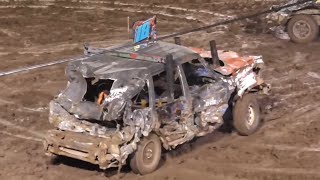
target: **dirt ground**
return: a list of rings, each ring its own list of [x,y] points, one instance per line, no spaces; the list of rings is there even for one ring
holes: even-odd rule
[[[123,179],[155,180],[228,179],[233,180],[260,179],[285,180],[320,179],[320,53],[319,49],[320,41],[303,45],[277,39],[270,34],[261,33],[265,26],[257,21],[249,21],[249,26],[245,21],[213,29],[209,32],[200,32],[182,36],[182,44],[190,46],[208,47],[209,39],[217,40],[219,49],[234,50],[243,54],[262,55],[266,64],[263,74],[266,81],[273,86],[270,96],[262,99],[264,124],[258,132],[248,137],[242,137],[234,133],[217,132],[194,141],[164,154],[160,167],[156,172],[143,176],[133,174],[129,168],[124,168],[120,175]],[[0,2],[0,71],[4,71],[82,54],[82,42],[89,42],[95,46],[105,47],[127,41],[127,17],[136,20],[150,17],[154,14],[158,16],[158,31],[161,35],[203,25],[233,17],[237,14],[243,14],[267,7],[274,2],[270,1],[265,2],[249,0],[215,0],[179,0],[174,2],[167,0],[150,0],[93,1],[82,3],[44,1],[40,0],[33,2]],[[70,159],[52,160],[44,155],[41,139],[46,131],[51,128],[48,119],[48,103],[67,83],[64,73],[65,64],[59,65],[10,76],[0,77],[0,179],[69,179],[116,179],[116,170],[100,171],[96,166]]]

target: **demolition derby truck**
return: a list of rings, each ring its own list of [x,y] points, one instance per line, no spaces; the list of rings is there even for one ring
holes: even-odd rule
[[[179,41],[172,43],[157,41],[155,34],[155,17],[135,25],[134,34],[134,46],[124,45],[116,50],[94,49],[86,48],[86,54],[85,58],[70,62],[66,69],[68,84],[64,90],[50,102],[50,111],[49,120],[54,129],[48,131],[44,144],[46,155],[66,156],[98,165],[102,169],[116,167],[120,168],[128,163],[134,173],[143,174],[150,173],[157,169],[163,149],[170,150],[193,139],[213,132],[226,123],[225,118],[227,111],[231,109],[233,117],[232,124],[235,130],[241,135],[247,136],[257,131],[261,122],[260,112],[257,94],[265,91],[268,87],[260,76],[260,71],[263,65],[262,56],[241,56],[234,52],[216,50],[214,41],[209,42],[211,51],[206,51],[202,49],[181,46]]]
[[[283,39],[290,39],[294,42],[299,43],[308,43],[318,39],[319,35],[320,17],[320,0],[311,0],[304,3],[286,8],[280,10],[274,13],[268,14],[267,18],[272,26],[272,29],[275,33],[276,37]],[[300,0],[290,0],[287,4],[297,3]]]

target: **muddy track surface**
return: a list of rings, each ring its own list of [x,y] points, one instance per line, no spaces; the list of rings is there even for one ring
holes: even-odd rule
[[[208,47],[208,39],[215,39],[220,49],[234,50],[246,54],[262,55],[266,63],[266,67],[263,73],[265,80],[273,86],[270,96],[261,98],[261,104],[263,108],[264,124],[257,134],[247,137],[241,137],[235,133],[217,132],[198,139],[173,151],[164,154],[159,169],[154,173],[144,176],[134,175],[127,166],[120,174],[121,179],[157,179],[161,180],[194,179],[228,179],[232,180],[263,179],[298,179],[320,179],[320,59],[320,41],[305,45],[301,45],[276,39],[271,34],[262,34],[263,24],[253,20],[247,27],[245,21],[213,29],[209,32],[194,33],[182,37],[182,44],[190,46]],[[89,42],[96,46],[104,47],[128,41],[127,22],[128,15],[132,20],[142,19],[157,14],[159,22],[158,30],[161,35],[199,26],[265,8],[275,2],[271,1],[256,1],[250,0],[204,1],[178,0],[173,3],[169,0],[159,1],[155,0],[149,1],[138,0],[130,1],[79,1],[74,3],[50,0],[41,0],[33,2],[29,1],[17,3],[13,1],[0,2],[0,71],[47,62],[82,54],[82,42]],[[104,179],[117,179],[116,170],[101,171],[95,166],[67,158],[59,159],[51,159],[44,154],[41,140],[46,131],[52,127],[48,122],[48,103],[66,84],[64,73],[64,64],[44,69],[0,78],[0,179]]]

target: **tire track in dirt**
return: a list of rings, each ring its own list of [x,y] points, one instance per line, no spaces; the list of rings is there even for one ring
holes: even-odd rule
[[[290,156],[294,157],[298,153],[305,153],[307,152],[316,154],[320,152],[320,148],[314,147],[302,147],[283,145],[256,144],[251,142],[245,142],[233,144],[230,146],[224,147],[224,143],[219,145],[213,145],[220,148],[222,152],[211,152],[212,156],[208,156],[208,152],[204,152],[205,150],[196,151],[192,153],[184,154],[176,159],[174,158],[169,161],[170,166],[174,166],[176,170],[175,172],[181,172],[189,171],[190,167],[198,173],[217,175],[224,175],[233,177],[241,177],[245,179],[268,179],[271,177],[275,177],[271,179],[289,179],[293,177],[302,177],[316,179],[320,177],[319,169],[304,167],[295,167],[279,166],[275,160],[267,160],[267,156],[275,156],[275,151],[283,151],[290,159]],[[244,158],[243,154],[246,150],[244,149],[250,149],[247,153],[251,160],[236,161],[225,155],[227,154],[231,155],[229,147],[234,153],[239,152],[238,156]],[[253,162],[254,158],[258,158],[257,162]],[[280,162],[287,161],[283,157]],[[265,159],[261,163],[259,159]],[[223,157],[216,158],[216,156],[221,156]],[[220,160],[224,158],[224,162]],[[257,154],[251,154],[253,153],[259,153]]]
[[[212,176],[226,176],[226,180],[230,176],[230,179],[244,178],[242,179],[270,179],[267,177],[274,177],[271,179],[289,179],[293,177],[302,177],[314,179],[320,178],[320,169],[297,168],[275,167],[268,167],[268,165],[259,164],[253,164],[229,162],[216,162],[216,159],[209,157],[200,157],[196,159],[191,158],[180,160],[178,164],[175,162],[170,162],[170,165],[163,167],[162,173],[163,172],[165,173],[168,169],[175,168],[175,174],[178,174],[188,172],[193,172],[189,174],[197,175],[204,174],[205,179],[211,179]],[[185,176],[187,180],[189,176]]]
[[[94,5],[110,5],[122,7],[134,7],[135,9],[140,8],[145,8],[153,10],[158,9],[163,9],[163,13],[164,12],[171,10],[177,11],[183,13],[189,12],[188,13],[200,14],[199,13],[202,15],[202,19],[205,15],[211,15],[223,18],[233,18],[236,16],[232,15],[226,15],[215,12],[209,11],[209,10],[186,8],[181,7],[172,5],[163,5],[151,4],[131,3],[126,3],[118,1],[112,1],[114,2],[106,1],[94,1],[82,0],[77,2],[77,7],[81,6],[80,3],[83,5],[89,4]],[[57,5],[58,1],[54,0],[38,0],[38,3],[40,3],[44,5],[42,6],[29,5],[28,7],[41,7],[53,5]],[[219,2],[215,2],[215,4],[219,4]],[[12,6],[7,6],[10,7],[14,7]],[[224,2],[220,2],[220,4],[222,3]],[[192,17],[189,18],[193,19]],[[177,15],[177,13],[174,14]]]
[[[316,166],[309,165],[303,166],[299,164],[299,160],[304,162],[308,160],[308,158],[316,156],[320,150],[319,146],[308,147],[300,146],[264,144],[263,138],[261,142],[247,141],[243,138],[237,137],[227,142],[218,143],[204,147],[194,151],[193,153],[183,154],[178,161],[177,167],[181,168],[188,167],[195,167],[190,164],[194,164],[198,167],[205,167],[207,171],[212,171],[213,174],[233,174],[238,177],[239,174],[245,174],[245,178],[252,179],[251,174],[260,174],[257,179],[263,179],[264,175],[277,177],[281,174],[282,179],[289,179],[290,177],[299,176],[303,177],[304,175],[320,177],[319,167],[320,167],[319,163],[313,163],[318,165]],[[296,164],[288,165],[284,164],[289,158]],[[176,163],[175,159],[171,159],[170,163]],[[304,153],[313,153],[308,156]],[[205,164],[211,165],[206,167]],[[202,171],[197,169],[196,169],[198,171]]]
[[[81,48],[84,46],[78,43],[54,43],[52,44],[48,44],[44,46],[35,46],[24,48],[19,48],[15,50],[19,53],[17,54],[27,54],[40,55],[46,53],[57,53],[68,50],[72,50],[77,48]],[[115,43],[116,44],[128,42],[126,39],[122,39],[124,40],[118,40],[98,41],[94,41],[90,42],[90,45],[94,47],[107,47]],[[8,55],[8,53],[3,52],[4,55]],[[0,58],[1,56],[1,51],[0,53]]]
[[[286,74],[280,77],[275,77],[271,74],[267,80],[273,85],[271,91],[275,101],[273,103],[275,107],[274,108],[285,108],[287,109],[281,113],[285,114],[294,111],[298,108],[308,105],[309,101],[296,101],[296,99],[308,99],[308,95],[313,95],[315,98],[320,92],[320,81],[307,75],[304,71],[296,70],[293,65],[289,64],[290,65],[279,67],[277,71],[283,70]],[[300,56],[294,55],[294,60],[297,64],[303,59],[307,59],[300,53],[295,53]],[[311,65],[315,65],[313,62],[307,62]],[[272,70],[266,73],[269,74],[275,69],[270,69]],[[313,77],[317,75],[316,73],[312,73]],[[308,66],[304,62],[303,63],[304,66]],[[288,72],[285,70],[287,69],[291,70]],[[309,73],[310,74],[310,70]]]
[[[13,133],[6,131],[0,130],[0,133],[6,135],[21,139],[28,140],[37,141],[35,142],[40,142],[42,143],[43,141],[44,140],[39,138],[26,136],[21,134]]]
[[[292,151],[296,153],[306,152],[310,152],[319,153],[320,151],[320,146],[318,145],[313,147],[297,146],[288,145],[282,144],[283,145],[271,144],[255,144],[247,143],[246,146],[247,146],[259,149],[269,149],[274,150],[272,149],[283,151]]]
[[[185,8],[173,6],[165,5],[150,5],[140,4],[124,3],[116,1],[117,2],[99,1],[80,1],[84,4],[81,6],[78,4],[74,6],[59,4],[55,4],[54,1],[48,1],[44,0],[38,1],[44,5],[22,5],[24,6],[14,5],[0,6],[0,8],[14,8],[18,7],[41,8],[47,8],[52,5],[57,5],[61,6],[65,8],[72,9],[94,10],[98,9],[106,11],[120,11],[134,13],[144,13],[163,16],[173,18],[183,19],[189,21],[196,21],[206,25],[211,23],[228,19],[236,17],[233,15],[226,15],[215,12],[213,12],[206,10],[202,10]],[[217,29],[226,29],[226,25],[214,28]],[[109,5],[113,7],[104,7],[100,5]],[[174,14],[168,12],[170,11],[174,11]],[[94,4],[99,4],[97,5]]]
[[[312,170],[304,168],[281,168],[263,167],[262,168],[260,164],[245,164],[225,163],[216,163],[212,160],[211,162],[209,159],[203,159],[200,161],[195,163],[201,167],[201,164],[205,161],[209,161],[212,166],[214,166],[214,171],[218,171],[220,170],[224,172],[233,173],[237,174],[238,173],[246,173],[255,174],[266,173],[268,177],[269,176],[273,174],[276,175],[281,174],[288,177],[295,175],[305,176],[306,175],[316,176],[316,177],[320,178],[320,169],[316,169]],[[188,169],[190,168],[185,168]]]
[[[136,8],[144,8],[143,10],[145,11],[151,8],[153,12],[156,9],[162,9],[162,12],[175,11],[174,16],[176,16],[180,13],[181,15],[186,17],[186,19],[191,20],[193,20],[201,22],[205,24],[208,24],[215,21],[220,20],[224,20],[232,18],[236,18],[235,17],[234,15],[226,15],[215,12],[213,12],[206,10],[192,9],[180,7],[169,5],[151,5],[126,3],[118,2],[117,1],[112,4],[119,6],[128,6]],[[185,14],[188,13],[190,14]]]
[[[7,127],[19,130],[19,131],[26,132],[33,135],[34,136],[39,138],[44,139],[45,135],[45,134],[31,130],[28,128],[17,125],[10,122],[6,120],[2,119],[0,119],[0,124],[1,124]]]
[[[64,8],[71,9],[94,10],[98,10],[96,9],[107,11],[114,11],[134,13],[145,13],[153,15],[159,15],[172,18],[172,17],[189,21],[196,21],[200,22],[204,24],[207,24],[207,22],[197,18],[190,16],[185,17],[184,15],[174,15],[163,11],[155,10],[141,10],[132,8],[114,7],[116,8],[111,7],[91,6],[71,6],[65,5],[67,6],[63,6]],[[37,6],[35,5],[25,5],[21,6],[17,5],[10,5],[6,6],[0,6],[0,9],[15,8],[21,7],[36,8],[47,8],[50,6],[48,5]]]
[[[191,167],[184,167],[183,168],[181,164],[176,164],[169,166],[162,167],[158,170],[162,172],[157,172],[152,173],[154,174],[146,175],[146,179],[164,179],[173,180],[177,179],[190,180],[199,179],[201,176],[201,180],[230,180],[247,180],[247,178],[237,177],[236,178],[233,174],[219,173],[214,173],[205,169],[205,168],[201,169],[197,168],[190,168],[199,165],[195,163],[195,164],[189,166]],[[175,172],[173,175],[172,170],[173,168]],[[134,179],[136,178],[131,178]]]

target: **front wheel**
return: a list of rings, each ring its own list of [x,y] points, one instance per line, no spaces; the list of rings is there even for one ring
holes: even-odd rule
[[[138,147],[136,151],[130,161],[130,166],[133,172],[137,174],[141,174],[142,175],[150,173],[157,169],[158,166],[161,158],[161,148],[162,150],[161,142],[158,136],[154,134],[151,134],[147,137],[145,137],[139,142]]]
[[[316,21],[313,17],[312,15],[296,15],[292,17],[288,24],[287,28],[288,34],[292,41],[298,43],[308,43],[313,41],[318,37],[319,33],[319,26]]]
[[[233,111],[233,125],[237,132],[241,135],[247,136],[252,134],[257,131],[261,122],[260,115],[260,108],[257,100],[254,94],[246,94],[241,98],[236,101]]]

